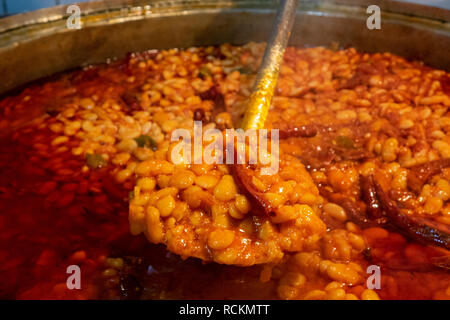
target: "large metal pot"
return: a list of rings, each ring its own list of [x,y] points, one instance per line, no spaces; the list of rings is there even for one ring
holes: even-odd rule
[[[128,52],[175,47],[216,44],[227,42],[241,44],[251,41],[264,41],[267,37],[275,11],[276,1],[236,0],[221,1],[207,0],[176,0],[172,1],[150,0],[145,1],[119,0],[80,3],[82,15],[82,28],[78,30],[66,28],[66,5],[0,19],[0,94],[35,79],[82,65],[103,62],[109,58],[122,57]],[[301,1],[291,40],[292,45],[328,45],[336,43],[343,47],[353,46],[367,52],[392,52],[413,59],[419,59],[432,66],[450,70],[450,61],[448,54],[450,47],[450,11],[442,9],[387,0],[377,2],[382,11],[381,30],[370,30],[366,27],[367,7],[375,1],[357,0],[343,1],[335,0]]]

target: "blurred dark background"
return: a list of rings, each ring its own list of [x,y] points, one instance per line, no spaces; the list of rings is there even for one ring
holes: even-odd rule
[[[82,2],[93,1],[93,0],[41,0],[0,0],[0,16],[15,14],[38,9],[44,8],[57,5],[65,5],[69,4]],[[450,9],[450,0],[397,0],[400,1],[414,3],[420,3],[438,7]],[[374,0],[375,5],[377,1]]]

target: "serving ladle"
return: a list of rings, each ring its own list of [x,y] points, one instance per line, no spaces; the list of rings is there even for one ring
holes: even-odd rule
[[[248,105],[241,124],[242,129],[246,130],[255,129],[253,130],[263,129],[268,114],[275,89],[281,64],[283,60],[284,53],[290,37],[297,10],[299,0],[281,0],[268,43],[267,44],[261,65],[259,69],[253,91],[250,97]],[[255,173],[254,170],[244,164],[235,164],[230,167],[238,185],[248,196],[252,204],[253,212],[257,214],[269,216],[273,213],[273,209],[270,204],[266,201],[263,195],[252,183],[252,178]],[[316,130],[312,127],[302,126],[279,131],[279,138],[283,139],[289,136],[306,137],[311,137],[316,134]]]

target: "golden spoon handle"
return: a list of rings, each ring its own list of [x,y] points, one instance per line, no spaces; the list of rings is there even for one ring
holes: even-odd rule
[[[270,106],[272,98],[276,85],[280,66],[282,62],[284,53],[289,39],[296,13],[298,4],[298,0],[281,0],[269,40],[267,44],[261,66],[259,70],[253,92],[250,97],[249,103],[242,123],[242,128],[246,130],[249,129],[259,129],[263,128]]]

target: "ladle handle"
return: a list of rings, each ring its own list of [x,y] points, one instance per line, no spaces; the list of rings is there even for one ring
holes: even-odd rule
[[[274,24],[273,24],[271,33],[257,77],[253,92],[250,97],[249,103],[241,126],[244,129],[260,129],[264,127],[265,122],[270,106],[276,85],[280,66],[282,62],[284,54],[291,32],[295,18],[299,0],[280,0],[280,2]]]

